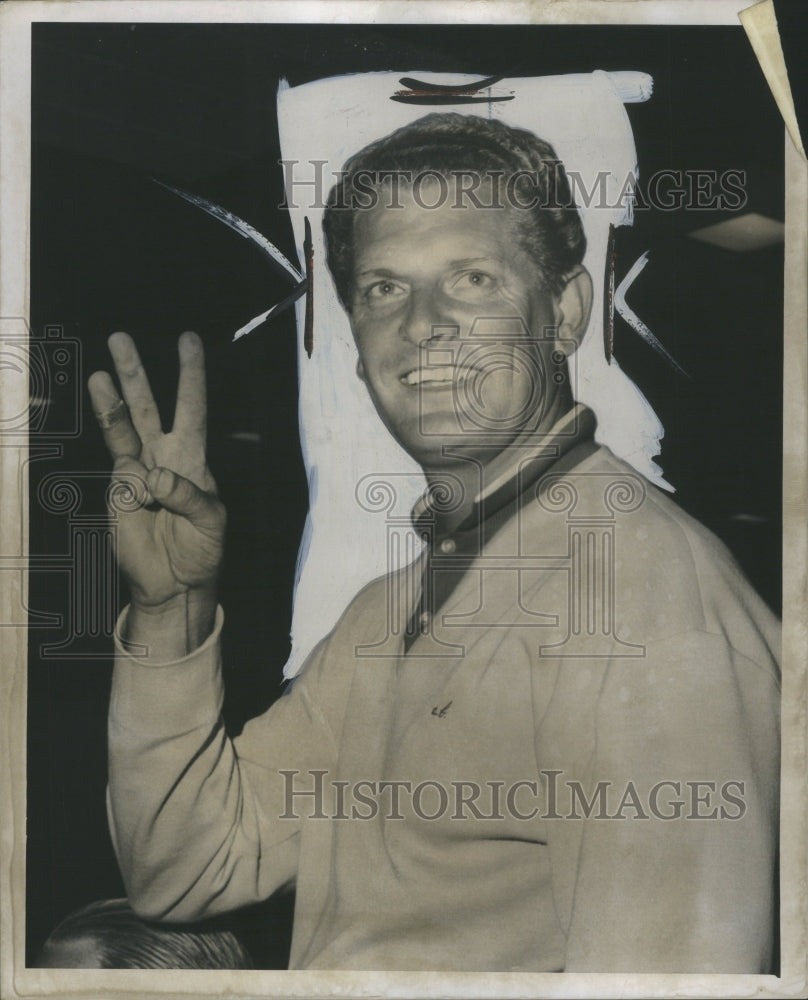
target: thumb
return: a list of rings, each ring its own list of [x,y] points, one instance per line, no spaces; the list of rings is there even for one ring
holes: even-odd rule
[[[189,480],[166,468],[157,467],[149,471],[146,481],[151,495],[162,507],[171,512],[184,517],[199,530],[208,534],[221,532],[224,526],[225,514],[224,507],[216,497],[204,491]]]
[[[114,515],[136,511],[145,506],[151,502],[147,485],[147,469],[136,459],[130,456],[123,456],[116,460],[112,471],[110,485],[107,492],[107,504],[109,512]]]

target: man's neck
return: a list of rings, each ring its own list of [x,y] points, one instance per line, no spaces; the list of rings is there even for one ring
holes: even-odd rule
[[[515,479],[525,462],[533,459],[548,460],[548,465],[565,451],[571,439],[577,437],[576,426],[587,409],[580,404],[572,404],[569,409],[548,427],[546,421],[543,429],[530,429],[524,431],[505,447],[493,446],[489,449],[445,448],[445,461],[438,467],[424,469],[430,493],[441,510],[441,521],[445,530],[452,531],[468,520],[473,512],[480,509],[481,504]]]

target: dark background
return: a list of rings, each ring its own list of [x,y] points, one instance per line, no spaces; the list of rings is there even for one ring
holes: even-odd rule
[[[747,210],[783,219],[783,125],[742,28],[172,25],[36,24],[33,28],[33,150],[31,220],[31,318],[35,338],[52,324],[81,346],[70,383],[74,396],[90,372],[107,364],[105,338],[116,328],[135,335],[166,421],[170,421],[177,370],[175,340],[183,329],[196,329],[204,339],[209,363],[210,462],[231,517],[221,600],[226,607],[227,723],[233,732],[277,697],[289,643],[292,580],[308,497],[297,434],[296,350],[291,312],[232,346],[232,332],[288,291],[250,244],[154,183],[155,177],[207,197],[242,216],[293,258],[292,230],[284,211],[274,101],[280,76],[293,85],[338,73],[398,69],[516,76],[611,69],[645,70],[655,78],[655,94],[648,103],[628,106],[644,177],[660,169],[746,170]],[[652,402],[667,429],[660,463],[683,505],[727,541],[760,593],[779,610],[783,246],[745,253],[721,250],[687,239],[688,231],[733,216],[733,212],[637,212],[634,231],[618,230],[618,282],[640,251],[651,249],[651,261],[628,297],[633,307],[693,378],[680,378],[618,319],[615,336],[616,357]],[[69,648],[75,656],[42,655],[41,646],[68,637],[70,584],[67,574],[46,566],[30,575],[30,609],[65,616],[60,627],[31,629],[28,708],[28,963],[58,920],[90,900],[123,894],[104,814],[106,706],[110,680],[109,639],[88,635]],[[60,440],[61,455],[31,465],[30,550],[34,559],[70,551],[70,519],[45,511],[36,494],[44,475],[88,472],[80,515],[100,514],[108,460],[82,391],[82,434]],[[235,917],[259,965],[285,967],[292,900],[288,895]],[[71,400],[54,394],[41,440],[46,442]]]

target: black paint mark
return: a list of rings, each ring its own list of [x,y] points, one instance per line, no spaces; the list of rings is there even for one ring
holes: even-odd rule
[[[421,81],[408,77],[400,78],[400,83],[411,90],[422,93],[449,94],[476,93],[501,81],[504,78],[500,75],[487,77],[482,80],[466,84],[456,84],[444,85]]]
[[[610,223],[606,259],[603,327],[604,351],[607,363],[611,364],[613,355],[614,335],[614,275],[616,259],[615,240],[615,225]]]
[[[304,338],[304,346],[308,358],[311,358],[313,350],[313,290],[314,286],[313,279],[313,247],[310,222],[306,216],[303,221],[305,226],[304,247],[304,252],[306,272],[306,292]]]
[[[495,96],[481,94],[481,92],[503,79],[503,76],[492,76],[467,84],[442,85],[421,81],[408,77],[401,78],[400,83],[409,89],[392,94],[390,99],[401,103],[431,106],[488,103],[514,100],[514,94]]]

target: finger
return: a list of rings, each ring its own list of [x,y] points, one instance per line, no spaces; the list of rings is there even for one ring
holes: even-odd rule
[[[173,431],[192,435],[201,439],[204,447],[206,432],[206,393],[204,352],[201,340],[194,332],[184,332],[179,339],[178,346],[180,369]]]
[[[166,468],[156,468],[149,471],[146,481],[152,497],[166,509],[185,518],[201,531],[209,535],[221,532],[225,516],[224,507],[216,497],[202,490],[189,480]]]
[[[116,460],[111,477],[110,487],[107,493],[107,502],[109,510],[114,513],[130,513],[148,505],[153,501],[147,484],[148,470],[136,459],[128,456],[124,456]]]
[[[129,409],[132,421],[144,445],[162,436],[162,428],[158,409],[154,400],[145,371],[133,340],[130,336],[122,332],[116,332],[109,337],[108,344],[121,385],[123,396]]]
[[[107,372],[100,371],[92,374],[88,381],[88,388],[94,413],[102,433],[106,445],[114,460],[128,455],[134,457],[139,456],[142,448],[141,442],[131,422],[126,405],[117,392],[110,376]]]

